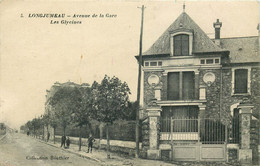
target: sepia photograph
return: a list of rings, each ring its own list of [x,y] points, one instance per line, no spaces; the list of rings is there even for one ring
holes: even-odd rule
[[[231,0],[216,1],[212,0],[60,0],[0,0],[0,166],[155,166],[177,166],[260,165],[260,2],[256,0],[241,1]]]

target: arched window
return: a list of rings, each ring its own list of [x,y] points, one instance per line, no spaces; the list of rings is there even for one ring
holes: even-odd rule
[[[189,54],[189,35],[183,34],[178,35],[174,36],[173,49],[174,47],[174,56],[188,56]]]

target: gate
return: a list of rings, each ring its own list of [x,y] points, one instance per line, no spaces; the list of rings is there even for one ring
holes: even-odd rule
[[[170,133],[164,133],[160,136],[165,138],[165,140],[170,140],[171,148],[171,158],[176,161],[226,161],[226,154],[227,132],[227,126],[221,123],[220,119],[178,119],[170,118]]]

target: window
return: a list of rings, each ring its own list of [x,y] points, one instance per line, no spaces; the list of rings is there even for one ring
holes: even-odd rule
[[[237,93],[247,93],[248,91],[248,70],[246,69],[236,69],[235,72],[235,83],[234,92]]]
[[[239,94],[237,95],[242,95],[246,94],[246,95],[250,94],[251,88],[250,86],[251,82],[251,68],[249,67],[241,67],[237,68],[232,68],[232,95]]]
[[[174,37],[173,41],[174,40],[173,44],[174,50],[174,56],[188,56],[189,54],[189,35],[183,34],[179,35],[174,36]]]
[[[212,59],[214,58],[210,59],[212,58],[208,58],[206,59],[202,59],[200,60],[200,64],[207,65],[216,64],[220,64],[220,58],[218,58]]]
[[[162,66],[162,61],[155,61],[149,62],[151,61],[147,61],[143,64],[147,67],[151,66],[150,67]]]
[[[150,66],[157,66],[157,62],[150,62]]]
[[[170,100],[185,100],[194,99],[195,87],[195,83],[194,79],[195,77],[194,72],[172,72],[168,73],[168,86],[167,99]]]
[[[213,59],[207,59],[206,62],[206,64],[213,64],[214,60],[213,62]]]

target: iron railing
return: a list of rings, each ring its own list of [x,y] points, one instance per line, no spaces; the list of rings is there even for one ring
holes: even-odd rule
[[[202,119],[195,119],[191,118],[185,119],[176,119],[168,117],[167,118],[161,119],[161,140],[195,140],[204,144],[222,144],[226,142],[227,138],[227,126],[222,123],[220,119],[212,119],[208,118]]]
[[[240,140],[240,132],[239,123],[239,119],[237,118],[233,118],[231,122],[231,128],[230,126],[228,133],[229,131],[228,136],[229,134],[229,141],[228,139],[229,143],[235,144],[238,144]]]

